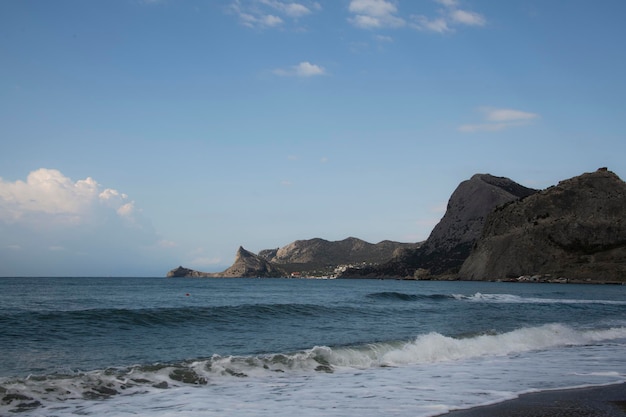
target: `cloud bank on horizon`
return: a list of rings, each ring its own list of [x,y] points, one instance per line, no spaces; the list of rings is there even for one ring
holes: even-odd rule
[[[44,276],[50,274],[49,264],[62,264],[58,267],[60,275],[86,275],[96,264],[104,275],[116,273],[118,262],[127,262],[142,252],[157,251],[161,248],[171,246],[170,242],[158,238],[152,227],[135,206],[135,202],[125,194],[110,188],[105,188],[90,177],[74,181],[55,169],[40,168],[29,173],[26,180],[6,181],[0,177],[0,262],[8,272],[14,275],[22,274]],[[9,266],[17,259],[29,260],[31,266],[22,272],[17,269],[12,271]]]
[[[255,252],[318,236],[332,241],[354,236],[374,243],[381,240],[424,241],[445,211],[447,199],[460,182],[479,172],[508,177],[527,186],[541,189],[566,178],[604,166],[623,176],[624,128],[626,54],[615,40],[626,38],[626,28],[619,19],[626,13],[626,2],[607,0],[601,8],[582,2],[568,2],[568,12],[554,2],[519,0],[489,3],[476,0],[218,0],[214,2],[159,0],[104,2],[0,2],[0,46],[4,56],[0,71],[0,138],[0,275],[160,275],[178,265],[215,272],[229,266],[239,245]]]

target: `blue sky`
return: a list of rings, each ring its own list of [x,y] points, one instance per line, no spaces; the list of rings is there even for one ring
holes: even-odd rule
[[[315,237],[336,241],[352,235],[374,243],[386,239],[409,242],[425,240],[444,212],[448,197],[460,182],[479,172],[505,176],[529,187],[544,188],[567,178],[605,166],[625,179],[626,53],[626,2],[619,0],[589,1],[383,0],[184,0],[40,1],[0,1],[0,276],[24,275],[161,276],[178,264],[209,272],[229,267],[240,244],[253,252]]]

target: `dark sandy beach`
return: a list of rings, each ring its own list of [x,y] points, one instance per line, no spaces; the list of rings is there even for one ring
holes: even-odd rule
[[[626,417],[626,383],[606,386],[557,391],[553,391],[525,394],[516,399],[493,405],[464,410],[454,411],[445,415],[445,417]]]

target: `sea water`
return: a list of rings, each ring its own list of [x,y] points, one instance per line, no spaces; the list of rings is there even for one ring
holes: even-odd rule
[[[373,280],[213,279],[119,278],[0,278],[0,415],[43,416],[332,416],[435,416],[454,410],[503,401],[527,392],[625,382],[626,376],[626,286]]]

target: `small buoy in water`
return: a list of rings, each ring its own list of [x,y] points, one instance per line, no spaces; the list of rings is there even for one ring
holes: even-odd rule
[[[190,296],[190,294],[188,293],[184,294],[187,296]]]

